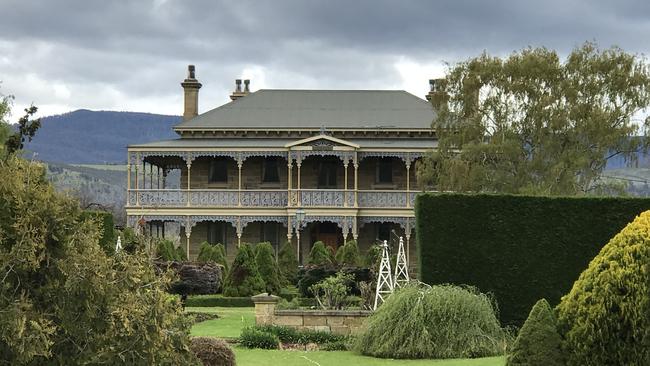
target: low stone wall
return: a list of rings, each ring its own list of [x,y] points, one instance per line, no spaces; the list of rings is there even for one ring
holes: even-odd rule
[[[286,326],[298,329],[306,329],[330,332],[337,334],[347,335],[357,333],[361,328],[366,317],[367,317],[373,312],[360,310],[276,310],[275,307],[280,298],[265,294],[261,294],[252,297],[255,304],[256,325],[271,325]]]

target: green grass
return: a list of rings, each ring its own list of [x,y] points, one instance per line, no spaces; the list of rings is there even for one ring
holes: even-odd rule
[[[439,366],[501,366],[505,365],[505,357],[499,357],[476,359],[429,360],[402,360],[382,359],[363,356],[346,351],[334,351],[330,352],[320,351],[302,352],[304,351],[289,351],[271,350],[247,349],[243,347],[237,346],[234,349],[236,356],[236,361],[238,366],[278,365],[287,366],[312,366],[316,365],[327,366],[342,366],[346,365],[365,366],[382,366],[407,365],[422,366],[426,365]]]
[[[236,338],[240,336],[241,329],[247,326],[255,324],[254,308],[250,307],[241,308],[237,307],[187,307],[185,311],[212,313],[217,313],[221,318],[198,323],[193,326],[191,332],[191,336],[209,336],[221,338]]]
[[[352,365],[359,366],[387,366],[406,365],[423,366],[427,365],[436,366],[505,366],[505,357],[499,357],[476,359],[430,360],[402,360],[382,359],[363,356],[347,351],[310,351],[312,352],[250,349],[235,345],[234,349],[238,366],[276,365],[289,366],[312,366],[316,365],[325,366],[331,365],[336,366]],[[237,308],[231,307],[187,307],[186,311],[196,312],[217,313],[221,318],[195,324],[191,331],[191,336],[209,336],[221,338],[237,338],[240,334],[242,328],[255,323],[254,311],[252,307]]]

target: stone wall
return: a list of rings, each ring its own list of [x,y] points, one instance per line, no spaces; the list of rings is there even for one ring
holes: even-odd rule
[[[252,297],[255,304],[256,325],[273,325],[284,326],[306,330],[304,329],[330,332],[343,335],[355,334],[361,330],[364,320],[373,312],[360,310],[275,310],[279,297],[266,294],[261,294]]]

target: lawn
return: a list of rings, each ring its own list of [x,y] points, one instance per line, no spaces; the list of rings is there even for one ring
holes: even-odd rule
[[[236,308],[238,307],[187,307],[186,311],[194,312],[217,313],[221,318],[206,321],[195,324],[192,328],[191,333],[192,336],[209,336],[221,338],[236,338],[240,336],[241,329],[247,326],[255,324],[255,319],[253,307]]]
[[[505,366],[505,359],[501,357],[477,359],[433,360],[400,360],[382,359],[362,356],[348,351],[310,351],[312,352],[248,349],[243,347],[233,346],[238,366],[276,365],[289,366],[312,366],[316,365],[325,366],[329,365],[340,366],[346,365],[367,366],[384,366],[407,365],[422,366],[426,365],[439,366]],[[212,313],[217,313],[221,318],[195,324],[192,328],[191,335],[196,336],[209,336],[221,338],[237,338],[240,334],[242,328],[249,325],[254,325],[255,319],[252,307],[239,308],[229,307],[188,307],[185,311]]]

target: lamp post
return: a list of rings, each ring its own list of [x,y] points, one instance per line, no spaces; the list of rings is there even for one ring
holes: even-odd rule
[[[300,263],[300,248],[301,244],[300,239],[300,229],[304,220],[305,216],[305,212],[303,208],[298,208],[295,213],[295,222],[296,228],[295,226],[297,241],[297,258]]]

